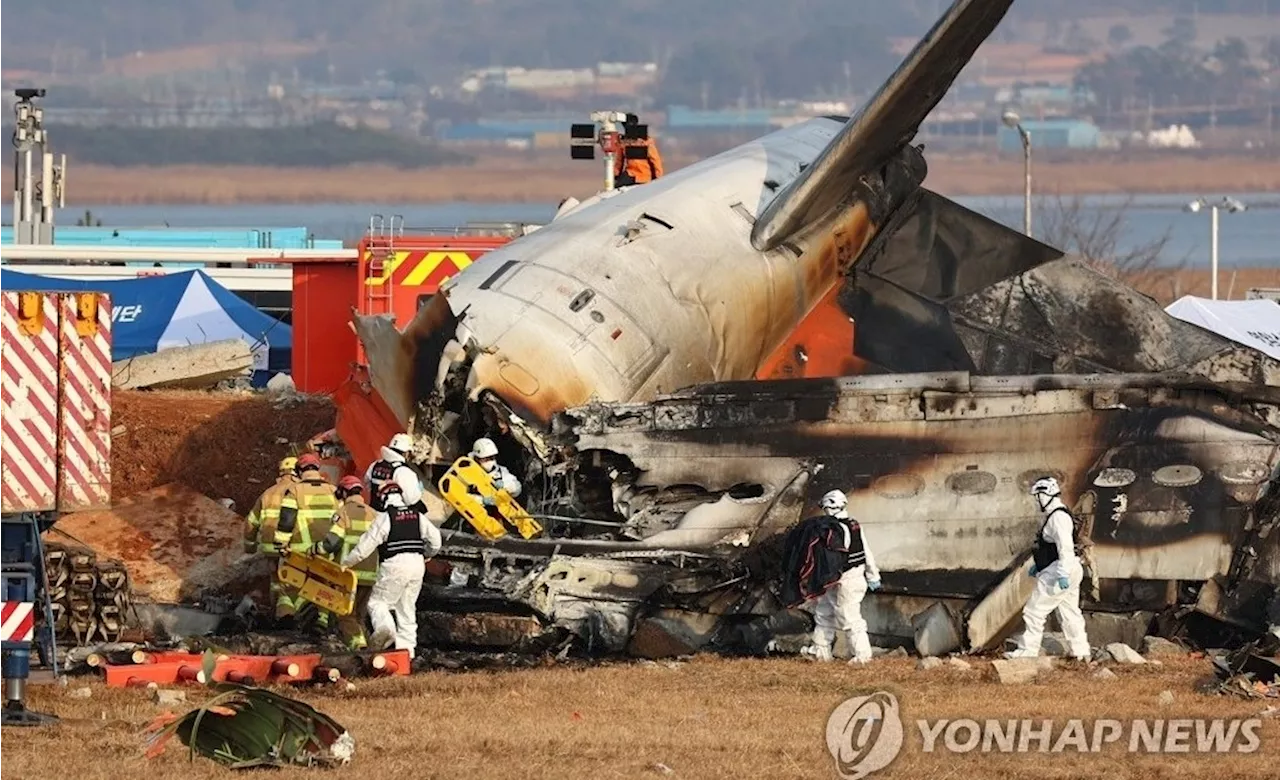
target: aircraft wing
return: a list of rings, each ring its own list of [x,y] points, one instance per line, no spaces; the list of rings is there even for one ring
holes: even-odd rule
[[[858,179],[881,166],[891,156],[912,140],[924,119],[938,103],[981,44],[999,23],[1014,0],[956,0],[878,91],[847,123],[812,163],[784,187],[760,214],[752,230],[752,243],[759,251],[771,250],[807,226],[827,215],[852,193]]]

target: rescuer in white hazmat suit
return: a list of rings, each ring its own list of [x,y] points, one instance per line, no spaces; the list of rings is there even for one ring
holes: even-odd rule
[[[833,660],[832,647],[837,631],[844,631],[852,655],[849,664],[864,664],[871,660],[872,654],[866,623],[861,614],[861,604],[868,589],[877,590],[880,586],[880,572],[859,525],[847,512],[847,498],[841,490],[833,490],[822,496],[821,507],[827,515],[843,522],[839,524],[843,537],[843,547],[840,551],[848,553],[847,568],[837,585],[825,591],[817,600],[813,614],[815,621],[811,645],[801,650],[802,654],[820,661]]]
[[[379,460],[372,462],[366,471],[364,479],[368,486],[369,504],[375,510],[382,510],[380,486],[392,480],[400,486],[405,505],[411,507],[417,504],[420,511],[426,511],[425,504],[421,504],[423,497],[423,487],[419,476],[407,462],[406,458],[412,447],[412,441],[406,433],[396,433],[387,444],[381,447]]]
[[[471,453],[472,458],[487,472],[496,490],[505,490],[513,499],[519,497],[522,491],[522,483],[505,467],[497,462],[498,448],[491,438],[483,437],[475,440]],[[494,506],[495,502],[492,497],[484,496],[481,502],[486,506]]]
[[[1075,551],[1074,518],[1061,500],[1061,489],[1056,479],[1048,477],[1035,481],[1030,490],[1044,519],[1037,537],[1029,574],[1036,579],[1035,589],[1023,610],[1025,629],[1018,649],[1006,654],[1010,658],[1039,656],[1046,618],[1052,611],[1057,610],[1070,655],[1077,660],[1090,660],[1091,651],[1080,606],[1080,591],[1083,578],[1083,567]]]
[[[355,566],[377,550],[379,561],[377,577],[369,597],[368,612],[374,630],[369,640],[369,649],[382,650],[394,641],[396,649],[407,649],[411,658],[415,655],[417,636],[416,606],[425,573],[425,562],[439,551],[442,545],[441,534],[425,512],[407,504],[398,482],[388,481],[380,488],[383,511],[377,512],[371,525],[342,560],[342,567]]]

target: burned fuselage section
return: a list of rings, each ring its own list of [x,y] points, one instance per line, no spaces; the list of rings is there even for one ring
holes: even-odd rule
[[[999,588],[1032,541],[1040,522],[1025,491],[1037,476],[1055,474],[1083,517],[1092,545],[1086,557],[1094,582],[1085,610],[1112,612],[1196,605],[1203,583],[1214,582],[1216,616],[1261,630],[1278,582],[1280,433],[1240,408],[1275,407],[1280,400],[1266,385],[1247,398],[1196,379],[1142,375],[987,377],[947,373],[705,385],[642,404],[594,404],[560,414],[552,445],[596,481],[593,519],[565,517],[547,540],[502,540],[493,549],[466,533],[451,534],[441,555],[455,566],[455,583],[522,607],[551,624],[561,624],[602,650],[631,649],[645,655],[663,647],[759,650],[788,622],[777,598],[776,534],[813,511],[823,491],[844,489],[882,568],[884,588],[866,602],[871,631],[892,642],[919,640],[921,616],[942,603],[954,645],[987,648],[1013,627],[1024,600]],[[545,501],[564,509],[573,496],[545,494],[532,498],[535,513]],[[600,496],[610,496],[611,512],[599,512]],[[1252,595],[1238,604],[1229,596],[1243,589]]]

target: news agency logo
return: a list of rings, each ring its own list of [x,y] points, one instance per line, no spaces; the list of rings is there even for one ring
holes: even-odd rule
[[[858,780],[889,765],[897,756],[902,748],[904,733],[897,700],[893,694],[879,691],[867,696],[850,698],[841,703],[832,713],[827,721],[826,738],[827,746],[835,762],[837,771],[842,780]]]
[[[1245,719],[1158,719],[1123,721],[1115,719],[1036,719],[937,719],[916,721],[923,753],[1096,753],[1113,750],[1134,753],[1202,754],[1255,753],[1260,749],[1261,718]],[[859,780],[890,765],[901,752],[904,742],[904,729],[896,696],[879,690],[872,694],[844,700],[829,716],[826,728],[826,742],[841,780]]]

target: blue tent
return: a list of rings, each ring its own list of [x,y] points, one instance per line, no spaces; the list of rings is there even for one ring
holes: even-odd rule
[[[112,360],[116,361],[173,347],[238,338],[250,345],[254,354],[254,384],[263,384],[272,373],[290,371],[292,332],[288,325],[264,314],[199,270],[113,281],[79,280],[28,274],[0,268],[0,287],[6,290],[97,291],[109,293],[112,300],[113,339]]]

